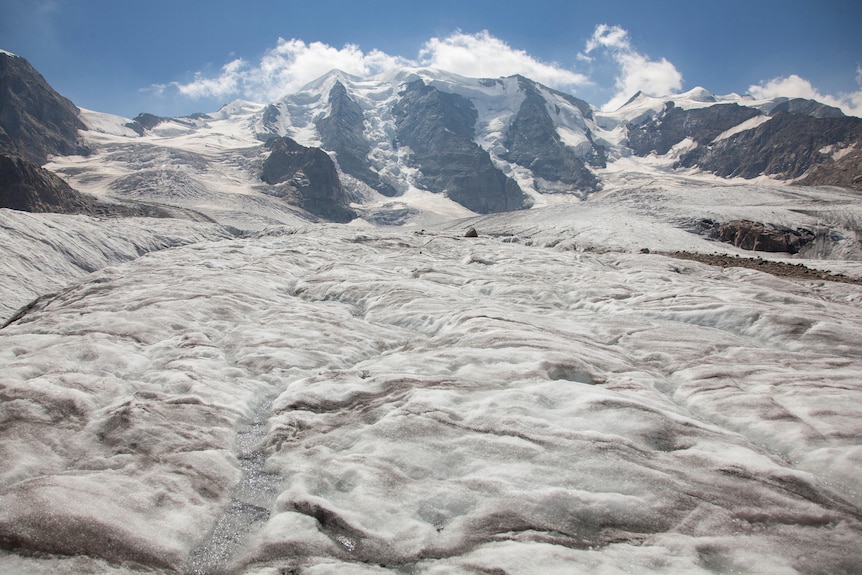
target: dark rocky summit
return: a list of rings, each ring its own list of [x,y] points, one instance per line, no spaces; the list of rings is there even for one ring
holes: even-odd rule
[[[519,86],[526,96],[509,128],[506,144],[508,151],[506,158],[531,170],[538,177],[551,182],[558,182],[585,191],[594,191],[598,189],[598,179],[586,166],[586,162],[593,166],[604,167],[606,161],[604,150],[593,141],[591,132],[584,126],[585,134],[592,147],[584,158],[579,157],[575,150],[562,142],[546,104],[535,83],[518,75]],[[591,115],[590,107],[579,105],[586,103],[574,102],[583,114],[585,110]]]
[[[341,185],[335,165],[327,153],[319,148],[304,147],[288,137],[272,137],[264,144],[271,151],[262,166],[261,179],[272,187],[265,192],[282,198],[317,216],[336,222],[347,222],[354,218],[355,214],[349,207],[350,199]]]
[[[801,98],[777,98],[772,106],[768,110],[768,114],[773,115],[782,112],[805,115],[817,118],[828,118],[826,117],[839,118],[846,117],[844,113],[838,108],[821,103],[814,100]]]
[[[834,161],[830,150],[858,145],[862,140],[862,119],[853,117],[829,117],[821,118],[785,112],[779,112],[768,121],[752,129],[741,132],[707,146],[700,146],[682,157],[679,164],[685,167],[697,166],[722,177],[741,177],[750,179],[762,175],[769,175],[785,179],[798,178],[815,166]]]
[[[357,103],[350,98],[342,82],[335,82],[329,94],[330,111],[328,116],[317,119],[315,124],[321,137],[322,147],[335,153],[338,164],[343,172],[356,178],[385,196],[395,196],[398,192],[393,186],[381,181],[379,175],[370,168],[368,159],[371,149],[364,135],[364,118],[362,110]]]
[[[475,125],[478,115],[473,103],[461,96],[440,91],[420,80],[414,80],[406,85],[401,97],[392,110],[396,123],[398,145],[409,147],[412,152],[412,162],[421,170],[422,185],[432,192],[445,193],[449,198],[478,213],[489,213],[516,210],[529,206],[529,199],[514,180],[507,177],[492,162],[489,153],[473,141]]]
[[[146,130],[150,130],[161,123],[167,120],[167,118],[162,117],[147,113],[141,113],[132,120],[133,121],[124,125],[133,130],[140,135],[144,134]]]
[[[0,52],[0,152],[19,156],[38,165],[43,165],[50,154],[65,155],[88,154],[88,149],[79,143],[78,130],[86,128],[79,118],[79,110],[72,102],[57,93],[33,67],[24,58]]]
[[[690,138],[699,144],[708,144],[723,132],[755,116],[760,115],[758,110],[734,104],[717,104],[712,106],[686,110],[676,107],[672,101],[667,103],[662,113],[653,118],[648,118],[638,123],[628,125],[628,145],[636,155],[643,157],[653,152],[663,155],[669,152],[671,148],[686,138]]]

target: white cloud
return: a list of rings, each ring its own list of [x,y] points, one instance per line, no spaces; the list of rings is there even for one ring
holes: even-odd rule
[[[503,41],[490,35],[488,31],[483,31],[476,34],[467,34],[459,31],[443,39],[433,38],[426,42],[419,55],[419,61],[422,66],[433,67],[469,77],[492,78],[521,74],[546,85],[557,88],[571,88],[587,84],[589,80],[586,76],[565,68],[556,63],[539,61],[524,51],[513,48]]]
[[[840,93],[836,96],[821,93],[807,80],[795,74],[786,77],[773,79],[750,86],[748,90],[751,95],[759,99],[766,99],[780,97],[813,99],[825,104],[839,108],[847,115],[862,116],[862,89],[849,93]],[[862,68],[857,68],[856,82],[862,85]]]
[[[466,34],[459,31],[445,38],[433,38],[425,42],[416,59],[393,56],[378,50],[363,52],[358,46],[350,44],[337,48],[318,42],[307,43],[297,39],[285,40],[280,38],[275,48],[268,50],[256,65],[241,59],[236,59],[226,64],[215,76],[196,73],[192,81],[185,83],[175,82],[171,84],[181,94],[191,99],[237,97],[266,102],[274,101],[288,94],[297,92],[302,86],[336,68],[351,74],[364,77],[402,66],[435,67],[470,77],[494,77],[522,74],[554,88],[569,89],[590,83],[588,78],[553,62],[542,62],[483,31],[476,34]],[[157,94],[164,93],[165,85],[152,85],[149,90]]]
[[[242,80],[244,71],[247,67],[246,62],[241,59],[236,59],[224,65],[219,75],[214,78],[208,78],[199,73],[195,75],[195,80],[187,84],[174,84],[181,94],[194,99],[236,93]]]
[[[682,74],[665,58],[655,61],[634,49],[627,31],[620,26],[597,25],[592,36],[586,43],[584,52],[578,55],[580,59],[593,62],[595,58],[591,53],[598,52],[607,55],[618,68],[615,83],[616,94],[602,107],[607,110],[613,110],[625,103],[633,95],[639,91],[652,95],[661,96],[678,92],[682,87]]]
[[[182,94],[193,99],[216,97],[239,96],[249,99],[270,102],[296,91],[309,82],[336,68],[351,74],[365,76],[405,63],[402,59],[390,56],[378,51],[363,53],[357,46],[349,44],[339,49],[320,42],[307,43],[297,39],[286,40],[279,38],[276,47],[267,51],[256,66],[241,59],[236,59],[223,66],[219,74],[212,78],[199,72],[190,83],[173,82],[173,86]]]

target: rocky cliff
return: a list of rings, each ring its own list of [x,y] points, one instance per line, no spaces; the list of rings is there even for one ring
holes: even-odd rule
[[[268,140],[265,144],[270,153],[262,165],[261,180],[272,186],[266,192],[284,199],[302,208],[312,214],[337,222],[346,222],[356,216],[349,206],[350,200],[340,182],[336,168],[328,154],[319,148],[306,147],[287,137],[275,137]]]
[[[78,130],[85,128],[79,117],[79,110],[72,102],[57,93],[33,67],[22,57],[0,52],[0,152],[19,156],[39,165],[45,164],[49,154],[70,155],[86,154],[89,150],[79,142]]]
[[[392,112],[395,119],[398,145],[410,149],[410,162],[421,171],[421,185],[434,193],[445,193],[449,198],[478,213],[489,213],[521,209],[529,205],[529,200],[515,181],[507,177],[491,160],[489,153],[474,142],[477,111],[469,100],[457,94],[444,92],[426,84],[420,79],[407,84]]]
[[[362,110],[356,102],[350,98],[342,82],[336,82],[329,94],[330,111],[327,116],[318,118],[315,123],[321,138],[324,149],[334,152],[340,169],[345,173],[358,179],[385,196],[397,196],[397,190],[391,185],[382,181],[377,173],[371,169],[368,158],[371,148],[364,136],[364,118]]]
[[[83,194],[73,189],[61,178],[52,172],[20,157],[0,154],[0,208],[40,213],[59,213],[114,217],[144,216],[151,217],[171,217],[175,215],[169,210],[161,207],[138,203],[113,203],[105,202],[87,194]],[[189,214],[180,214],[191,219],[203,220],[198,213],[196,217],[189,217]]]
[[[540,93],[537,84],[525,78],[518,76],[518,81],[525,97],[509,128],[506,143],[508,151],[503,157],[531,170],[534,175],[546,181],[562,184],[567,188],[582,191],[596,191],[600,183],[593,172],[587,167],[587,163],[595,167],[605,167],[605,154],[603,149],[594,143],[591,131],[585,127],[584,135],[590,146],[588,152],[581,157],[573,147],[568,146],[563,142],[548,108],[547,102]],[[591,114],[588,106],[581,106],[579,101],[575,104],[586,114]],[[552,191],[555,189],[544,186],[542,191]]]
[[[752,178],[762,175],[774,176],[783,179],[799,178],[816,166],[834,161],[833,150],[845,149],[858,145],[862,139],[862,119],[849,117],[815,117],[785,112],[779,112],[768,121],[752,129],[741,132],[706,146],[696,148],[681,158],[680,165],[686,167],[696,166],[725,178],[734,177]]]

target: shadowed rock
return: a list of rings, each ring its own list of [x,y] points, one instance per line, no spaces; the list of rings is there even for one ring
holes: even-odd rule
[[[58,94],[30,64],[25,58],[0,52],[0,152],[20,156],[38,165],[43,165],[50,154],[67,155],[88,154],[89,150],[79,143],[78,130],[86,128],[79,118],[79,110],[71,101]]]
[[[266,146],[271,152],[262,165],[261,179],[274,187],[265,192],[286,199],[313,214],[337,222],[348,222],[356,216],[349,206],[349,197],[341,185],[335,165],[329,156],[322,149],[306,147],[287,137],[276,137],[266,141]]]
[[[422,176],[419,184],[436,193],[445,193],[449,198],[478,213],[487,213],[517,210],[528,206],[529,200],[515,181],[507,177],[492,162],[489,153],[473,141],[474,129],[478,114],[472,103],[463,96],[442,92],[418,79],[407,84],[400,100],[393,108],[399,144],[412,150],[412,163],[418,167]]]
[[[338,164],[343,172],[356,178],[385,196],[397,196],[397,190],[391,185],[381,181],[379,175],[370,168],[368,158],[371,149],[364,135],[364,118],[362,110],[357,103],[350,98],[342,82],[336,82],[329,93],[330,112],[328,116],[318,119],[315,123],[325,149],[335,152]]]

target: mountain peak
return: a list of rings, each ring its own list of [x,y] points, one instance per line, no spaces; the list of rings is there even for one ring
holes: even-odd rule
[[[683,98],[694,101],[708,103],[718,101],[714,94],[702,87],[698,86],[688,91],[671,97],[676,97]]]

